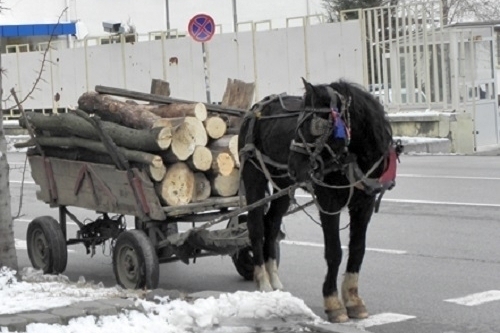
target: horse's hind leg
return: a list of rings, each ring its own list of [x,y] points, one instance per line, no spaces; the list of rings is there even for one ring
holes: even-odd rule
[[[366,231],[373,211],[374,199],[361,193],[360,203],[356,200],[355,209],[352,205],[349,210],[351,223],[350,226],[349,257],[347,262],[346,271],[342,285],[342,297],[347,310],[349,318],[362,319],[368,317],[368,313],[363,299],[359,296],[358,289],[358,279],[365,252],[366,242]]]
[[[276,241],[279,233],[283,215],[285,214],[289,206],[290,198],[287,196],[283,196],[272,201],[271,205],[264,219],[265,234],[264,243],[264,250],[265,266],[269,276],[271,285],[274,290],[282,290],[283,286],[278,276],[277,257],[277,251],[276,253],[277,246]]]

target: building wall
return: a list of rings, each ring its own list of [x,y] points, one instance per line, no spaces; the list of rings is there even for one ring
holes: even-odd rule
[[[13,87],[21,98],[27,95],[37,78],[42,62],[44,67],[37,88],[24,104],[25,109],[41,109],[64,108],[76,105],[79,96],[86,91],[93,90],[96,85],[110,86],[144,92],[149,92],[152,78],[160,78],[170,82],[173,97],[196,101],[207,101],[207,86],[211,102],[221,101],[228,77],[256,83],[255,99],[259,100],[268,95],[280,93],[303,94],[301,76],[315,83],[326,83],[343,78],[362,84],[363,80],[361,35],[359,22],[353,21],[262,31],[216,34],[212,40],[205,44],[207,73],[203,58],[202,45],[189,38],[168,39],[129,43],[90,46],[68,49],[63,47],[49,50],[45,55],[48,61],[43,62],[44,52],[12,53],[2,55],[2,65],[8,73],[3,82],[4,90],[8,91]],[[4,110],[14,105],[10,98],[4,105]],[[207,74],[209,85],[204,83]]]

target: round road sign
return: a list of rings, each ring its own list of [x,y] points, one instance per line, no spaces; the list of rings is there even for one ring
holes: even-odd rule
[[[198,14],[193,17],[189,22],[188,31],[191,37],[195,40],[199,42],[206,42],[211,39],[215,32],[215,26],[214,21],[212,17],[206,14]]]

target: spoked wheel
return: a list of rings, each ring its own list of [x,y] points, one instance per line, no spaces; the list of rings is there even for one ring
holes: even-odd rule
[[[58,274],[64,272],[67,264],[67,247],[66,240],[59,224],[55,219],[49,216],[41,216],[33,220],[29,225],[27,231],[27,249],[29,258],[34,268],[43,270],[44,274]]]
[[[243,248],[232,255],[231,256],[234,265],[237,271],[245,280],[249,281],[253,280],[254,267],[253,252],[251,246]],[[278,241],[276,243],[276,260],[278,267],[280,260],[280,246],[279,241],[283,238],[279,237]],[[239,218],[239,223],[246,223],[247,216],[242,214]],[[235,222],[229,221],[228,227]]]
[[[157,288],[159,280],[159,263],[157,255],[153,246],[150,240],[142,230],[130,230],[122,232],[118,237],[113,252],[113,269],[118,284],[127,289],[153,289]]]

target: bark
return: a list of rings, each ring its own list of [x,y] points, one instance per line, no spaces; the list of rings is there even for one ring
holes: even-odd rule
[[[139,130],[119,125],[112,122],[102,121],[101,124],[103,130],[110,135],[111,138],[117,145],[134,150],[151,151],[158,151],[166,149],[170,146],[173,133],[175,129],[173,126]],[[42,133],[46,135],[67,137],[75,135],[84,138],[100,141],[99,133],[94,126],[84,119],[73,113],[66,113],[45,115],[38,113],[30,112],[26,112],[26,117],[37,133]],[[25,117],[20,117],[19,122],[21,127],[26,128],[27,126]]]
[[[156,189],[161,201],[171,206],[177,206],[187,204],[192,201],[195,189],[195,179],[193,171],[183,162],[179,162],[169,166],[166,174],[162,182],[158,185]]]
[[[189,116],[194,117],[202,121],[207,120],[207,109],[203,103],[177,103],[173,104],[156,106],[144,106],[144,110],[147,110],[163,118],[176,118]]]
[[[215,153],[224,152],[229,153],[233,159],[236,167],[239,168],[240,164],[239,160],[238,143],[238,135],[225,135],[220,138],[209,143],[207,146],[211,151]]]
[[[44,137],[38,136],[36,139],[41,146],[58,147],[78,147],[104,154],[108,153],[106,147],[100,142],[90,140],[76,137]],[[164,165],[160,156],[140,151],[131,150],[124,148],[118,147],[119,151],[123,154],[126,159],[130,161],[137,162],[153,166],[159,168]],[[15,147],[20,148],[32,147],[36,144],[32,139],[26,142],[15,144]]]
[[[252,81],[251,83],[246,83],[240,80],[227,78],[228,80],[221,104],[221,106],[226,107],[234,107],[239,109],[248,110],[251,106],[253,102],[255,89],[255,85]],[[239,116],[228,116],[228,127],[234,129],[239,129],[243,119],[243,115]]]
[[[113,122],[125,126],[137,129],[150,129],[156,127],[162,127],[165,122],[161,117],[151,112],[151,108],[157,108],[156,106],[142,105],[136,105],[124,102],[110,96],[105,95],[101,95],[95,92],[87,92],[80,96],[78,103],[80,109],[90,114],[96,113],[102,120]]]
[[[151,86],[151,94],[152,94],[169,97],[171,92],[170,87],[168,82],[160,79],[152,79]]]
[[[235,163],[232,157],[229,152],[218,152],[220,153],[215,153],[214,156],[211,169],[213,173],[220,174],[224,176],[227,176],[231,174],[235,168]]]

